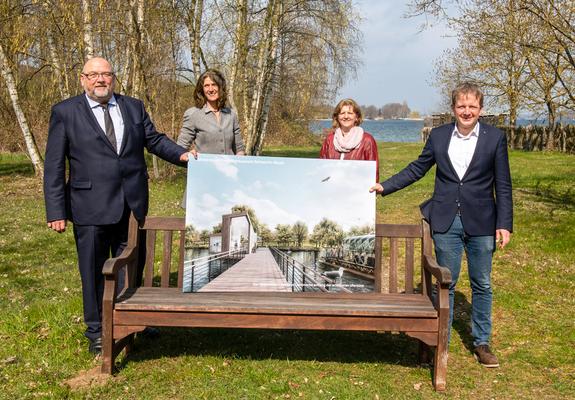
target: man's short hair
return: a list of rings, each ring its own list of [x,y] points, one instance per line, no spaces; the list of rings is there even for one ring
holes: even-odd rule
[[[459,96],[473,94],[479,101],[480,107],[483,108],[483,101],[484,97],[483,93],[478,85],[474,83],[470,82],[463,82],[458,85],[452,92],[451,99],[451,103],[452,109],[456,103]]]

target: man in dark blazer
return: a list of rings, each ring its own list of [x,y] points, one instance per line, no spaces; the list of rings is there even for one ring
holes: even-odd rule
[[[144,149],[172,163],[184,166],[188,159],[187,150],[177,145],[163,134],[157,132],[141,101],[136,99],[114,93],[115,76],[111,66],[105,59],[95,57],[85,63],[80,80],[85,93],[63,101],[52,108],[45,159],[44,190],[48,226],[58,232],[64,232],[68,220],[72,221],[83,291],[84,320],[87,327],[85,335],[89,340],[89,351],[96,354],[101,352],[101,317],[104,280],[102,270],[105,260],[111,256],[118,256],[126,246],[130,211],[141,220],[148,212],[148,176],[144,153]]]
[[[450,287],[450,327],[453,319],[453,304],[455,287],[460,273],[463,249],[466,253],[472,293],[472,331],[475,356],[484,367],[495,367],[499,366],[497,358],[490,350],[492,295],[491,280],[492,255],[498,242],[501,249],[509,242],[513,216],[511,179],[508,158],[506,135],[497,128],[478,122],[483,106],[483,95],[478,86],[470,83],[463,83],[452,92],[452,110],[457,122],[433,129],[419,157],[398,173],[370,190],[387,195],[399,190],[422,178],[433,165],[437,165],[433,197],[421,205],[422,214],[429,221],[433,234],[436,257],[439,264],[450,269],[452,276],[452,283]]]

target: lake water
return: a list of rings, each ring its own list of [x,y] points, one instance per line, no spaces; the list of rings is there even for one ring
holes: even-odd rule
[[[344,272],[342,277],[337,279],[336,283],[348,288],[349,289],[354,292],[373,292],[374,288],[374,280],[364,278],[346,271]],[[327,271],[332,271],[335,269],[318,262],[318,254],[313,251],[291,251],[290,256],[310,269],[314,269],[320,273]]]
[[[368,132],[379,142],[421,142],[421,131],[424,125],[423,120],[364,120],[362,124],[363,129]],[[332,120],[317,120],[310,123],[310,128],[315,134],[320,134],[326,129],[331,131]],[[540,120],[521,118],[517,120],[517,126],[523,126],[531,124],[536,125],[546,125],[546,120]],[[575,120],[567,119],[561,121],[565,124],[574,124]]]
[[[417,142],[421,141],[421,131],[423,127],[423,120],[364,120],[362,124],[363,129],[371,134],[376,141],[393,142]],[[324,129],[331,129],[332,124],[332,120],[317,120],[310,123],[310,128],[314,133],[321,134]]]

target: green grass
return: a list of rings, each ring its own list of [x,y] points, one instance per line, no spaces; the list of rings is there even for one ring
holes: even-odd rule
[[[430,398],[483,399],[551,399],[572,398],[575,388],[575,259],[572,253],[575,242],[575,157],[557,153],[511,152],[515,212],[515,227],[511,245],[495,254],[493,275],[494,287],[494,323],[493,346],[501,361],[500,369],[487,370],[479,366],[470,354],[469,310],[470,292],[466,273],[462,274],[456,299],[456,314],[448,368],[448,389],[446,395],[433,392],[429,367],[416,364],[417,344],[403,335],[362,333],[202,329],[164,329],[158,340],[137,339],[135,352],[122,363],[120,372],[105,384],[72,390],[62,383],[99,363],[88,354],[83,332],[80,283],[71,229],[60,235],[49,231],[45,224],[42,191],[26,158],[20,155],[0,155],[0,195],[2,199],[0,224],[0,399],[90,398],[95,399],[289,399],[426,399]],[[433,188],[433,175],[431,171],[424,179],[408,188],[377,201],[378,221],[394,223],[415,223],[419,220],[418,204],[430,196]],[[168,179],[152,182],[150,213],[156,215],[184,215],[180,206],[185,170],[180,170]],[[422,144],[385,143],[380,150],[380,174],[382,179],[399,170],[418,155]],[[301,148],[282,147],[267,150],[265,154],[274,156],[317,157],[318,147]]]

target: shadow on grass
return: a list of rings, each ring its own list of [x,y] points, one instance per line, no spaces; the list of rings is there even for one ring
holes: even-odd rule
[[[185,328],[167,327],[160,328],[161,334],[159,338],[153,339],[136,335],[133,349],[127,358],[121,358],[115,367],[121,371],[128,363],[172,357],[187,356],[207,356],[246,360],[292,360],[349,363],[375,363],[400,365],[410,367],[420,366],[418,352],[419,341],[404,334],[366,332],[303,330],[240,329],[228,328]],[[177,273],[173,272],[169,275],[171,281],[177,280]]]
[[[186,355],[223,357],[233,359],[256,360],[296,360],[347,363],[355,362],[397,364],[414,367],[418,365],[418,341],[401,334],[397,335],[366,332],[316,331],[288,330],[234,329],[205,328],[161,328],[161,335],[158,339],[136,338],[134,348],[127,359],[119,365],[121,370],[126,363]]]
[[[557,184],[550,183],[542,184],[538,180],[534,188],[518,188],[517,191],[533,196],[537,201],[549,204],[561,208],[575,208],[575,193],[571,187],[564,188]]]
[[[14,174],[27,175],[34,176],[34,169],[32,165],[29,161],[16,161],[12,162],[0,162],[0,176],[5,176]]]
[[[463,293],[455,290],[454,309],[454,319],[452,328],[457,331],[465,347],[473,354],[474,349],[473,342],[473,337],[471,333],[470,320],[471,322],[471,304]],[[452,339],[453,341],[453,334]]]

